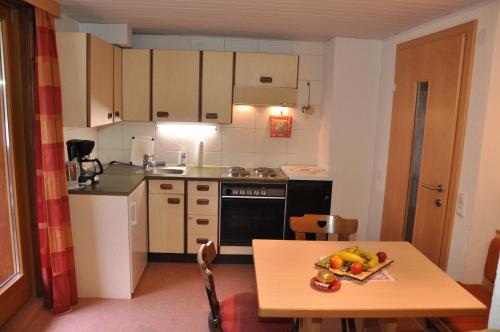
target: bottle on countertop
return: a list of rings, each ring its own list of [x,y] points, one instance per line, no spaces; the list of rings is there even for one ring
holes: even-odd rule
[[[186,152],[184,147],[180,147],[182,148],[178,151],[178,166],[186,166],[187,160],[187,152]]]

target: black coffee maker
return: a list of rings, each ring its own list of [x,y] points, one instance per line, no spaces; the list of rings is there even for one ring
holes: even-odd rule
[[[66,142],[68,156],[68,160],[71,161],[75,160],[79,162],[80,170],[79,183],[86,183],[90,180],[91,184],[99,181],[98,175],[103,174],[103,167],[101,163],[98,159],[90,159],[90,155],[94,148],[96,142],[89,140],[85,140],[73,139]]]

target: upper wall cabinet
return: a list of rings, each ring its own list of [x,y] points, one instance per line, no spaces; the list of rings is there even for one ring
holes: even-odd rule
[[[232,93],[234,78],[234,53],[230,52],[203,52],[202,61],[202,101],[201,105],[202,113],[202,122],[208,122],[226,124],[232,123]]]
[[[113,116],[114,118],[114,122],[122,121],[122,104],[123,106],[122,99],[122,49],[117,46],[113,46],[113,53],[114,59],[113,57],[114,65],[113,69],[114,81],[114,112]]]
[[[194,122],[199,121],[199,101],[200,79],[200,52],[195,51],[153,50],[153,121],[173,121]]]
[[[122,62],[123,112],[122,117],[123,121],[133,121],[146,122],[151,120],[150,113],[151,70],[151,51],[146,49],[122,49]]]
[[[63,126],[80,127],[94,127],[113,123],[114,86],[113,65],[113,46],[101,39],[90,34],[71,32],[58,32],[56,36],[60,69],[63,118]]]
[[[294,55],[268,54],[256,53],[236,53],[236,65],[235,86],[263,87],[292,88],[297,88],[298,68],[298,56]]]

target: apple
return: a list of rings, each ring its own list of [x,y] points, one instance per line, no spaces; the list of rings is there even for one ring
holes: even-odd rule
[[[361,263],[357,262],[356,262],[352,264],[350,269],[351,273],[356,274],[354,275],[361,274],[363,271],[363,267]]]
[[[330,267],[335,269],[339,269],[343,266],[344,262],[342,258],[336,255],[337,256],[332,256],[330,259]]]
[[[377,252],[377,255],[379,259],[379,262],[382,263],[387,259],[387,254],[384,252]]]

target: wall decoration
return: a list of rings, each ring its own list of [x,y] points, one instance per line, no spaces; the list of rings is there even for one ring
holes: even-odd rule
[[[292,123],[292,117],[290,116],[271,116],[270,119],[271,137],[291,137]]]

